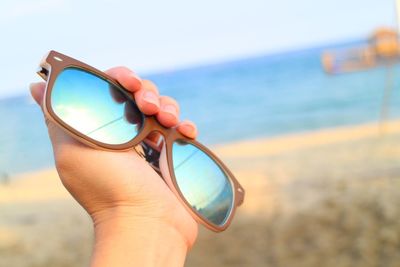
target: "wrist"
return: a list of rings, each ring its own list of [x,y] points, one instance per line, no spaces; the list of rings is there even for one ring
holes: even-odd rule
[[[91,267],[114,266],[141,266],[145,267],[149,266],[154,267],[159,266],[172,267],[183,266],[185,261],[186,255],[192,244],[187,240],[183,233],[172,224],[162,218],[147,216],[136,214],[128,208],[115,208],[92,216],[94,223],[95,241]]]

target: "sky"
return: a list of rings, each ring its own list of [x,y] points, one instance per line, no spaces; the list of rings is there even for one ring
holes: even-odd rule
[[[88,1],[76,0],[0,0],[0,76],[2,80],[0,87],[0,98],[27,92],[27,86],[30,82],[39,80],[35,73],[38,64],[43,55],[50,50],[56,50],[80,60],[100,69],[105,69],[118,65],[125,65],[141,74],[151,73],[219,62],[315,46],[366,37],[379,25],[396,26],[396,20],[394,0],[237,0],[203,0],[199,1],[181,0],[156,1],[152,0],[139,1],[105,0]]]

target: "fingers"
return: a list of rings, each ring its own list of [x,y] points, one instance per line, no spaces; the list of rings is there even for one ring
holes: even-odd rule
[[[142,112],[147,115],[155,115],[158,121],[165,127],[177,127],[177,130],[182,134],[190,138],[195,138],[197,135],[197,129],[195,124],[190,121],[179,122],[179,114],[180,110],[179,105],[175,99],[167,96],[160,96],[157,86],[153,82],[146,80],[142,80],[132,71],[125,67],[114,67],[105,72],[113,77],[123,86],[134,94],[134,97],[137,105]],[[30,86],[32,96],[37,103],[41,105],[44,97],[45,87],[46,86],[44,82],[37,83],[32,83]],[[117,90],[110,89],[111,93],[113,97],[117,102],[121,103],[125,102],[124,95],[118,95]]]
[[[139,91],[135,92],[135,100],[140,110],[147,115],[156,115],[157,119],[163,126],[168,127],[173,127],[177,126],[178,131],[184,135],[190,138],[195,138],[197,135],[197,130],[196,126],[193,122],[189,121],[184,121],[179,124],[179,115],[180,109],[179,105],[176,100],[170,97],[166,96],[159,96],[159,92],[157,86],[152,82],[148,80],[142,80],[142,87]]]
[[[177,129],[179,132],[189,138],[195,139],[197,136],[197,129],[196,125],[192,122],[188,120],[185,120],[178,124]]]
[[[139,108],[144,114],[149,115],[153,115],[160,111],[160,99],[158,90],[156,85],[152,82],[147,80],[143,80],[141,89],[137,91],[134,93],[135,99],[136,102]]]
[[[43,82],[39,82],[35,83],[31,83],[29,87],[30,87],[30,91],[33,98],[38,105],[41,106],[43,100],[45,89],[46,84]]]
[[[160,99],[160,111],[156,114],[157,119],[160,123],[166,127],[173,127],[177,125],[179,121],[179,106],[175,99],[172,98],[167,96],[161,96]]]
[[[176,128],[180,133],[189,138],[195,139],[197,136],[197,129],[196,125],[192,122],[188,120],[186,120],[179,123]],[[152,148],[158,151],[161,151],[162,147],[162,142],[159,141],[163,139],[161,135],[157,132],[153,132],[149,134],[145,140],[146,144],[150,145]]]
[[[132,71],[125,67],[115,67],[106,71],[107,74],[114,78],[126,89],[134,93],[136,103],[137,103],[139,108],[144,114],[149,115],[153,115],[158,112],[160,107],[158,90],[155,84],[147,80],[142,80]],[[118,97],[114,91],[113,98],[118,102],[123,102],[123,98]]]
[[[132,71],[129,69],[125,67],[115,67],[106,71],[106,73],[115,79],[126,89],[132,92],[135,92],[141,89],[142,83],[141,79]]]

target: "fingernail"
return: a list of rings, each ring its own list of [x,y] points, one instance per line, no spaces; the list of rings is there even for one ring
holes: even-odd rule
[[[154,92],[150,91],[145,91],[143,95],[143,98],[146,102],[151,103],[157,106],[159,106],[159,101],[157,96]]]
[[[191,133],[191,134],[195,132],[195,129],[192,125],[188,124],[184,124],[179,127],[184,128],[184,131],[187,133]]]
[[[174,105],[168,104],[169,105],[164,105],[162,108],[163,111],[170,114],[174,116],[177,116],[177,110],[175,106]]]

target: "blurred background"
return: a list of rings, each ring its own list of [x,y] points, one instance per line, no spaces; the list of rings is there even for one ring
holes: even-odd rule
[[[201,228],[199,239],[188,257],[186,266],[336,266],[400,266],[400,90],[400,52],[398,11],[395,0],[348,0],[325,1],[310,0],[186,1],[180,0],[152,1],[5,0],[0,3],[0,267],[87,266],[93,241],[91,223],[87,215],[62,187],[55,170],[46,128],[40,111],[29,96],[28,83],[39,80],[35,73],[39,61],[48,50],[57,50],[100,69],[121,65],[127,66],[158,85],[162,94],[169,95],[179,100],[183,118],[189,118],[198,124],[201,141],[211,146],[233,171],[246,190],[246,201],[240,208],[232,225],[226,232],[217,235]]]

